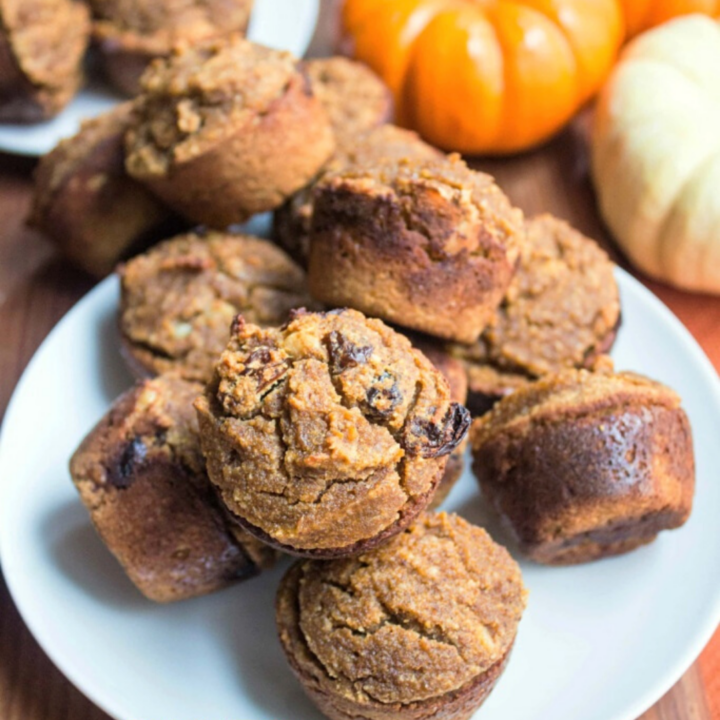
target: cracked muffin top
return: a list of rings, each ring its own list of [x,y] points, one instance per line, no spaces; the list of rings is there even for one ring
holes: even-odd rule
[[[456,346],[453,352],[475,364],[490,365],[503,371],[537,377],[569,367],[586,366],[612,346],[620,320],[620,303],[618,287],[614,277],[614,265],[606,254],[596,243],[557,218],[546,214],[527,221],[527,242],[521,255],[519,267],[493,322],[473,348]]]
[[[71,0],[0,0],[0,117],[7,115],[9,119],[22,119],[37,120],[54,115],[67,103],[78,88],[82,79],[82,60],[87,46],[89,34],[89,13],[82,3]],[[22,106],[23,100],[34,102],[38,105],[34,110]]]
[[[362,550],[368,542],[378,543],[403,527],[428,504],[444,468],[447,456],[464,438],[469,420],[466,409],[452,402],[446,380],[411,343],[378,320],[368,319],[352,309],[322,313],[296,312],[284,327],[262,329],[238,317],[230,343],[217,364],[205,396],[196,403],[201,422],[203,446],[211,479],[219,488],[227,506],[249,530],[287,550],[303,553],[348,554]]]
[[[471,170],[457,154],[433,159],[421,157],[394,159],[384,162],[376,158],[366,163],[353,163],[326,174],[320,184],[322,189],[354,190],[365,195],[387,198],[387,202],[398,203],[408,229],[414,231],[418,246],[434,261],[440,261],[466,251],[470,258],[489,257],[501,252],[513,266],[518,256],[524,236],[521,212],[513,207],[490,175]]]
[[[292,81],[307,83],[300,73],[296,59],[290,53],[278,51],[247,41],[238,34],[196,45],[176,47],[170,56],[153,62],[142,78],[142,92],[136,104],[136,125],[127,135],[127,165],[130,173],[139,178],[164,176],[172,165],[185,163],[216,147],[255,119],[269,112],[276,101],[283,96]]]
[[[356,557],[325,562],[303,561],[296,563],[283,580],[278,594],[277,615],[281,641],[301,676],[314,678],[323,692],[371,704],[404,705],[435,698],[460,689],[501,661],[511,648],[527,600],[519,568],[506,550],[492,541],[486,532],[453,514],[423,514],[412,526],[379,548]]]
[[[144,52],[166,53],[176,41],[182,40],[191,42],[245,28],[252,4],[247,0],[159,0],[88,0],[95,19],[93,32],[101,40],[121,36],[126,47],[133,36],[142,36],[134,41]]]
[[[254,237],[210,232],[204,236],[190,234],[171,239],[136,257],[120,268],[121,288],[120,326],[126,352],[140,375],[173,371],[188,379],[209,381],[213,366],[228,342],[230,326],[237,313],[243,313],[248,321],[263,325],[281,325],[287,318],[290,310],[311,303],[306,291],[304,272],[281,250],[271,243]]]
[[[341,147],[346,142],[355,140],[358,134],[365,132],[390,120],[392,115],[392,97],[388,87],[370,68],[363,64],[344,57],[332,57],[309,60],[302,64],[310,79],[313,91],[327,112],[334,131]]]

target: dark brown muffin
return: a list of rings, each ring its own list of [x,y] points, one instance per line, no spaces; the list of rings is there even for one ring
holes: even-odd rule
[[[316,187],[310,246],[309,281],[312,296],[329,305],[354,307],[366,313],[435,336],[467,343],[475,342],[495,312],[510,283],[525,234],[521,211],[514,209],[490,176],[470,170],[457,155],[435,160],[412,159],[355,166],[326,174]]]
[[[414,347],[420,350],[443,375],[449,384],[451,400],[461,405],[465,405],[468,391],[468,383],[466,370],[462,362],[453,357],[443,350],[442,345],[426,337],[411,334],[410,339]],[[441,481],[428,509],[435,509],[441,505],[463,473],[465,465],[465,452],[469,441],[466,437],[450,455]]]
[[[661,530],[680,527],[690,514],[694,489],[694,465],[691,429],[677,394],[663,385],[631,373],[592,373],[585,370],[568,370],[532,383],[499,402],[487,415],[474,421],[471,436],[475,471],[486,498],[506,520],[516,536],[522,550],[538,562],[553,564],[579,563],[625,552],[652,541]]]
[[[363,64],[344,57],[338,56],[308,60],[302,64],[309,77],[313,91],[327,112],[339,146],[354,142],[358,136],[374,128],[392,120],[393,108],[392,94],[387,86],[370,68]]]
[[[197,423],[192,404],[202,387],[170,376],[142,383],[121,396],[75,452],[70,464],[72,478],[98,532],[136,586],[149,599],[159,602],[180,600],[215,591],[235,581],[251,577],[274,562],[274,552],[234,526],[226,517],[206,474],[198,437]]]
[[[179,44],[192,45],[211,38],[246,30],[253,2],[249,0],[143,0],[88,0],[93,14],[93,38],[99,48],[105,72],[111,83],[122,93],[133,97],[140,92],[140,77],[152,60],[169,55],[173,47]]]
[[[141,377],[171,371],[189,379],[209,381],[214,365],[230,339],[229,329],[236,315],[241,312],[249,321],[262,325],[279,325],[285,322],[291,309],[304,306],[310,301],[306,291],[304,272],[281,250],[271,243],[254,237],[215,233],[202,236],[189,234],[165,242],[120,267],[121,287],[120,327],[126,355],[134,371]]]
[[[592,367],[600,355],[609,351],[615,340],[620,323],[620,297],[614,274],[614,264],[598,245],[563,221],[546,214],[527,221],[527,242],[522,249],[519,267],[495,318],[473,346],[452,345],[449,352],[467,362],[470,388],[468,404],[473,414],[482,414],[501,398],[530,381],[546,374],[574,367]]]
[[[442,153],[421,140],[416,133],[387,124],[361,133],[352,138],[348,137],[340,143],[334,155],[324,168],[322,172],[334,171],[349,167],[409,158],[425,159],[442,158]],[[322,177],[323,172],[312,183],[298,192],[280,208],[276,211],[274,218],[274,232],[276,240],[291,256],[304,266],[307,266],[309,251],[309,238],[313,209],[313,190],[318,180]]]
[[[327,113],[312,92],[309,81],[290,54],[259,46],[236,35],[190,47],[176,48],[168,59],[155,61],[142,79],[143,91],[136,103],[136,123],[127,134],[127,170],[175,209],[192,220],[220,229],[245,220],[253,214],[274,209],[313,178],[334,151],[335,143]]]
[[[229,509],[246,528],[262,540],[294,554],[315,557],[334,557],[356,554],[381,543],[402,530],[428,505],[445,468],[446,458],[464,438],[469,420],[467,411],[451,401],[447,382],[423,355],[383,323],[351,310],[322,313],[299,312],[282,328],[261,329],[238,318],[230,343],[221,358],[204,397],[197,401],[202,442],[209,473]]]
[[[84,124],[76,135],[59,143],[56,148],[41,159],[35,174],[35,193],[29,224],[45,233],[72,262],[94,275],[103,276],[111,272],[119,261],[133,250],[142,248],[182,227],[180,219],[137,182],[127,175],[124,164],[123,138],[128,126],[132,110],[131,103],[126,103]]]
[[[0,0],[0,122],[30,123],[49,119],[59,113],[74,96],[83,81],[82,64],[89,37],[90,28],[87,8],[82,3],[72,0]]]
[[[357,720],[467,720],[488,696],[507,662],[527,599],[519,569],[505,549],[495,544],[484,530],[471,525],[458,516],[443,514],[423,514],[415,524],[383,546],[356,557],[325,562],[299,561],[288,571],[279,588],[276,615],[281,643],[291,666],[310,698],[330,720]]]

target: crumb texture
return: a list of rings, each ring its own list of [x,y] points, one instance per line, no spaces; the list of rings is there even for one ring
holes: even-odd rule
[[[297,564],[286,577],[279,591],[278,614],[281,638],[297,670],[329,696],[372,707],[389,706],[399,710],[414,703],[436,699],[463,688],[501,661],[512,645],[525,604],[525,594],[519,569],[505,549],[495,544],[486,532],[453,515],[424,514],[415,524],[382,547],[353,558],[322,563],[306,561]]]
[[[231,323],[239,312],[249,321],[261,325],[280,325],[287,319],[289,310],[312,303],[306,291],[304,272],[281,250],[271,243],[254,237],[214,233],[203,236],[190,234],[170,240],[131,260],[121,270],[122,292],[120,326],[128,351],[146,372],[156,373],[175,369],[188,378],[206,381],[210,379],[213,366],[228,342]]]
[[[378,537],[408,521],[428,503],[448,456],[464,437],[469,420],[465,409],[451,401],[448,384],[423,355],[412,348],[408,340],[376,320],[370,320],[354,310],[298,314],[283,328],[262,329],[239,319],[229,345],[221,357],[205,397],[197,403],[203,430],[203,445],[211,475],[231,511],[275,541],[296,549],[338,549]]]

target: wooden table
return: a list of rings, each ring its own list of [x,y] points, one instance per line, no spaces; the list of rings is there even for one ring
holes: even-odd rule
[[[16,383],[38,345],[64,313],[94,285],[94,281],[62,260],[46,240],[23,226],[31,194],[33,162],[0,154],[0,419]],[[514,202],[530,214],[548,211],[560,216],[603,244],[623,266],[627,266],[612,245],[597,215],[592,190],[588,180],[586,160],[581,134],[576,126],[539,151],[515,159],[477,162],[478,167],[493,173]],[[102,720],[107,718],[66,681],[41,650],[20,619],[4,584],[0,579],[0,720]],[[720,720],[720,633],[701,658],[680,681],[642,720]],[[706,351],[716,368],[720,368],[720,299],[688,294],[639,278],[677,314]],[[313,47],[317,53],[325,50],[332,35],[332,9],[328,1]]]

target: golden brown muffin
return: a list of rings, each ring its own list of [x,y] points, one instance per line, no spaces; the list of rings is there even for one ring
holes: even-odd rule
[[[465,343],[474,343],[492,316],[510,284],[525,233],[521,211],[513,208],[490,176],[470,170],[458,156],[432,160],[413,159],[351,167],[326,174],[316,187],[310,246],[309,281],[312,296],[328,305],[353,307],[364,312],[428,334]]]
[[[461,405],[466,405],[468,391],[468,380],[466,370],[462,362],[445,352],[441,344],[427,337],[411,334],[409,337],[414,347],[420,350],[443,375],[448,383],[452,400]],[[469,441],[466,437],[450,455],[443,476],[428,509],[435,509],[442,504],[462,474],[465,466],[465,452]]]
[[[486,498],[510,525],[523,551],[536,561],[549,564],[577,563],[623,553],[654,540],[660,531],[681,526],[690,514],[694,489],[694,461],[691,430],[687,416],[680,406],[680,399],[671,389],[634,373],[592,373],[585,370],[567,370],[532,383],[499,402],[487,415],[474,421],[471,436],[475,472]]]
[[[480,414],[490,408],[497,400],[538,377],[567,368],[592,367],[600,355],[609,351],[616,337],[621,318],[619,291],[614,275],[614,264],[599,246],[564,222],[550,215],[541,215],[527,221],[527,242],[524,246],[517,272],[494,320],[474,346],[453,345],[449,351],[467,362],[470,388],[469,406],[473,414]]]
[[[312,557],[336,557],[356,554],[380,544],[403,529],[428,505],[444,471],[447,457],[467,434],[468,411],[452,402],[446,380],[411,343],[378,320],[368,319],[352,309],[325,313],[297,312],[285,327],[262,329],[238,318],[230,343],[220,359],[205,395],[196,404],[200,416],[201,439],[210,475],[230,511],[247,530],[270,544],[294,554]]]
[[[290,53],[272,50],[234,36],[186,48],[176,48],[168,59],[155,61],[142,79],[143,92],[136,102],[136,123],[127,134],[127,168],[130,174],[191,220],[221,229],[247,219],[253,214],[278,208],[289,196],[308,183],[334,151],[335,143],[327,114],[311,90],[309,82]]]
[[[357,557],[324,562],[299,560],[284,577],[277,596],[276,615],[281,644],[295,674],[316,706],[331,720],[467,720],[484,701],[506,665],[527,599],[519,568],[505,549],[495,544],[483,529],[472,526],[457,515],[424,514],[411,527],[382,546]]]
[[[334,155],[324,168],[323,172],[334,171],[356,165],[363,165],[407,158],[427,159],[442,158],[442,153],[420,139],[416,133],[388,124],[367,131],[345,141],[339,145]],[[274,218],[274,232],[276,241],[300,264],[307,266],[309,251],[309,238],[313,209],[313,190],[318,180],[322,177],[322,172],[312,183],[298,192],[280,208],[276,211]]]
[[[70,464],[72,478],[98,532],[131,580],[146,597],[157,602],[169,602],[205,594],[254,575],[274,561],[274,552],[234,526],[227,518],[208,479],[199,445],[197,423],[192,405],[202,386],[170,377],[162,377],[151,381],[145,381],[121,396],[75,452]]]
[[[99,48],[106,76],[119,91],[129,96],[136,96],[140,91],[140,79],[151,60],[169,55],[173,47],[179,44],[191,46],[205,40],[235,32],[244,32],[247,28],[253,0],[142,0],[88,0],[93,14],[93,39]]]
[[[125,354],[133,370],[141,377],[171,371],[186,378],[206,382],[211,378],[214,364],[228,343],[232,321],[241,312],[249,321],[262,325],[279,325],[286,321],[290,310],[309,304],[304,273],[285,253],[270,242],[253,237],[210,232],[203,236],[188,234],[167,241],[130,261],[120,268],[121,286],[120,326]]]
[[[46,234],[71,261],[93,275],[103,276],[111,272],[119,261],[133,250],[142,248],[182,227],[182,221],[140,184],[127,175],[124,164],[123,138],[128,126],[132,110],[131,103],[126,103],[111,111],[84,123],[76,135],[59,143],[55,148],[41,159],[35,174],[35,191],[33,205],[28,223]]]
[[[0,0],[0,122],[30,123],[46,120],[58,114],[74,96],[83,81],[82,64],[90,33],[89,13],[82,3],[71,0]]]
[[[302,64],[309,77],[313,91],[328,113],[339,147],[354,142],[358,136],[374,128],[392,120],[393,110],[392,94],[387,86],[370,68],[363,64],[344,57],[338,56],[308,60]]]

